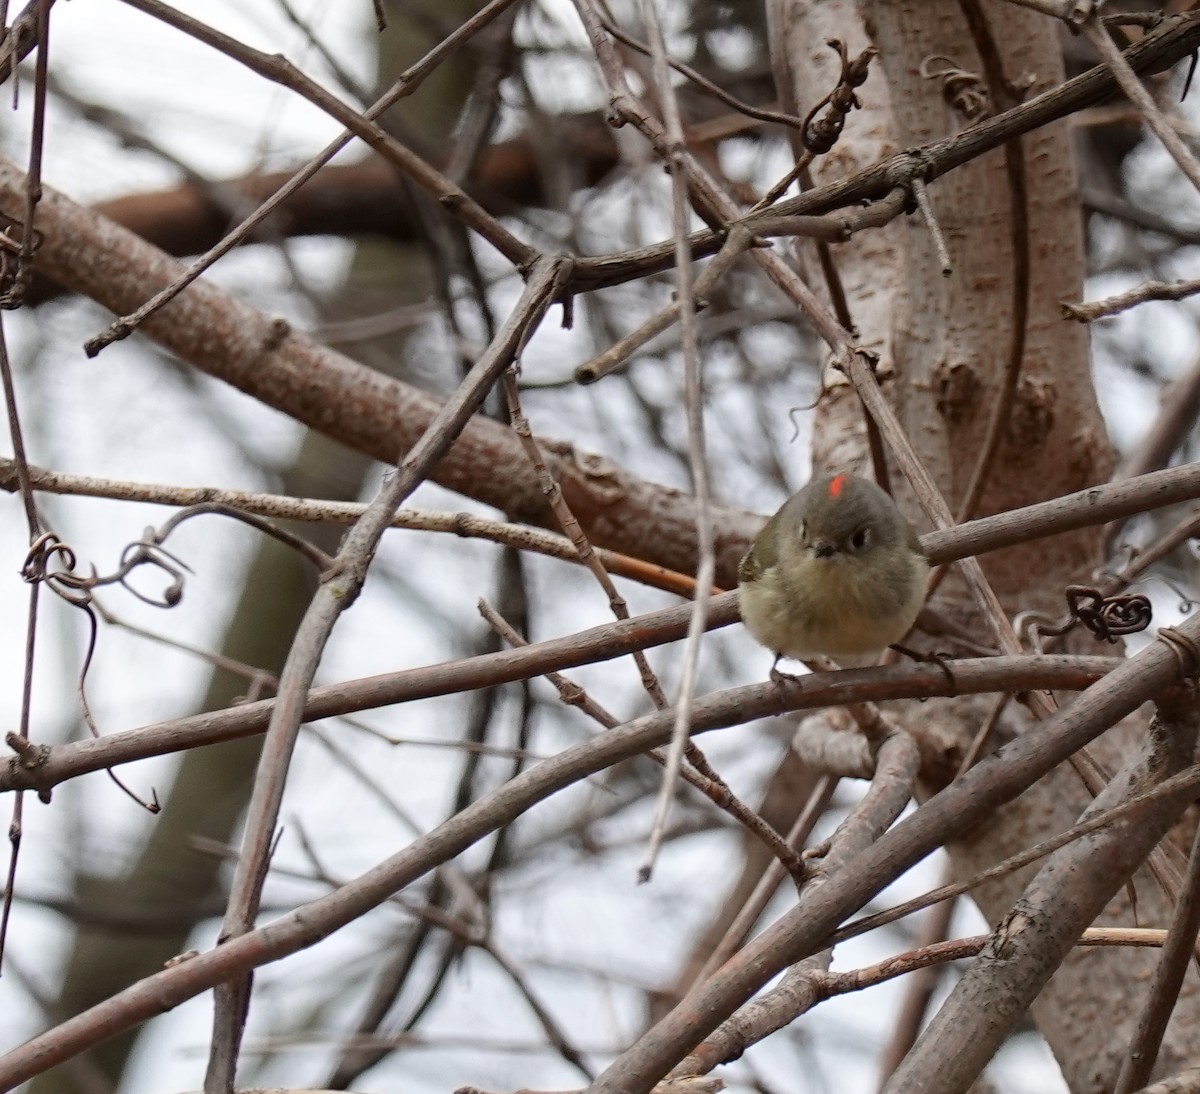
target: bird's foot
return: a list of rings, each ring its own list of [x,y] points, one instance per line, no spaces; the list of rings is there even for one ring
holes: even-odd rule
[[[778,669],[778,663],[783,655],[776,655],[775,661],[772,666],[769,675],[772,682],[779,686],[798,685],[802,684],[802,677],[796,674],[785,672]]]

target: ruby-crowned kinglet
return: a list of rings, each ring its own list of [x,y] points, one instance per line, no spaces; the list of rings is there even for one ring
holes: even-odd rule
[[[742,617],[751,634],[777,656],[803,659],[822,654],[835,658],[874,653],[902,639],[914,623],[924,600],[929,567],[915,532],[886,492],[871,481],[846,474],[817,476],[791,498],[769,520],[739,565],[739,600]]]

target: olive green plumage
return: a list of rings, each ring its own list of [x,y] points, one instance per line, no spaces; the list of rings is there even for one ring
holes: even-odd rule
[[[916,534],[889,496],[872,481],[844,474],[815,477],[769,520],[739,565],[739,598],[743,619],[754,638],[777,655],[801,659],[820,654],[842,657],[874,653],[905,637],[922,607],[929,568]]]

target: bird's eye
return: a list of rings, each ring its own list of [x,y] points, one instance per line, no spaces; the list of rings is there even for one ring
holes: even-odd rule
[[[866,545],[868,538],[868,529],[865,527],[860,527],[850,536],[850,544],[855,549],[861,549]]]

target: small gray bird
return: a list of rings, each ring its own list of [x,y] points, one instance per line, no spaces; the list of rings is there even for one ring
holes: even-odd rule
[[[776,665],[781,657],[804,659],[823,654],[836,658],[875,653],[900,640],[911,628],[924,602],[929,567],[915,532],[888,494],[873,482],[847,473],[817,476],[791,498],[768,521],[739,565],[739,601],[743,621],[755,639],[776,655]]]

